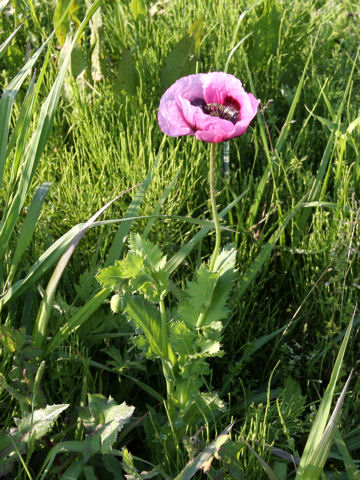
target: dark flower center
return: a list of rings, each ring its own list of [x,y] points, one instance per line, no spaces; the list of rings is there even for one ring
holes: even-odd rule
[[[211,103],[206,104],[204,100],[200,98],[196,99],[190,103],[194,106],[198,106],[202,109],[205,114],[228,120],[235,124],[238,119],[240,111],[240,106],[238,102],[231,97],[226,97],[224,103],[225,104]]]

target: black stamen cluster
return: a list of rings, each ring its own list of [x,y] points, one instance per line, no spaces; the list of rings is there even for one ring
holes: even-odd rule
[[[202,98],[197,98],[191,101],[191,104],[201,108],[205,114],[228,120],[235,124],[238,120],[240,111],[240,106],[237,101],[230,97],[226,97],[224,103],[225,104],[211,103],[206,104]]]
[[[225,105],[214,103],[210,103],[203,106],[202,108],[205,113],[211,116],[214,116],[231,121],[235,124],[238,118],[239,110],[233,105]]]

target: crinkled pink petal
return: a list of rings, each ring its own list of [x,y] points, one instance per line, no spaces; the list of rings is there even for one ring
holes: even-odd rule
[[[184,116],[181,110],[175,101],[170,99],[164,99],[164,97],[161,101],[160,106],[158,113],[158,121],[160,128],[164,134],[175,137],[183,135],[190,135],[195,133],[193,129],[189,125]]]
[[[236,122],[235,127],[235,136],[239,136],[245,133],[249,126],[253,118],[256,116],[259,102],[251,93],[246,95],[248,95],[248,100],[242,109],[241,108],[240,120]]]
[[[214,103],[223,104],[227,96],[236,99],[240,103],[238,98],[247,95],[242,85],[241,81],[232,75],[221,72],[211,72],[208,74],[204,74],[203,82],[204,96],[205,103]]]
[[[188,76],[180,78],[171,86],[166,91],[163,95],[171,98],[175,98],[180,95],[185,98],[191,100],[197,98],[203,98],[203,89],[202,78],[205,74],[193,74]]]
[[[161,131],[167,135],[176,137],[177,136],[193,134],[195,133],[189,124],[185,119],[181,109],[176,101],[180,95],[202,97],[202,87],[200,79],[198,75],[191,75],[186,77],[182,77],[166,90],[161,99],[158,114],[158,120]]]
[[[257,113],[257,111],[259,104],[260,103],[258,99],[256,99],[252,93],[249,93],[248,95],[249,97],[253,112],[252,114],[252,118],[254,118]]]

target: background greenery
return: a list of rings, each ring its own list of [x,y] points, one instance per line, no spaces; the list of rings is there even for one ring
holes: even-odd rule
[[[160,213],[211,219],[208,186],[208,145],[190,137],[164,139],[157,125],[157,108],[165,85],[171,82],[171,71],[178,76],[192,72],[227,71],[241,79],[247,91],[252,91],[261,101],[262,109],[246,134],[229,143],[230,173],[223,175],[224,145],[216,145],[218,162],[217,199],[220,211],[241,193],[245,194],[224,219],[224,240],[236,243],[238,279],[229,303],[231,312],[223,334],[224,357],[211,360],[211,374],[206,382],[208,391],[217,392],[224,403],[223,414],[189,425],[188,437],[199,431],[206,445],[236,417],[232,440],[244,439],[285,478],[293,478],[295,468],[270,455],[269,445],[300,456],[310,430],[314,412],[326,389],[341,341],[359,295],[358,231],[360,175],[359,137],[360,77],[357,56],[359,41],[359,7],[356,1],[265,0],[256,2],[221,0],[142,2],[104,1],[74,48],[51,134],[38,166],[15,235],[19,230],[35,189],[44,182],[52,182],[31,243],[14,278],[22,279],[36,259],[60,237],[75,225],[85,221],[119,193],[143,181],[151,167],[154,174],[137,214],[150,216],[175,176],[175,180]],[[85,438],[76,425],[79,405],[85,406],[87,394],[100,394],[135,407],[131,425],[116,441],[118,450],[125,444],[132,454],[161,467],[174,477],[190,458],[184,445],[180,445],[179,460],[175,466],[151,430],[151,419],[162,413],[162,407],[143,385],[163,394],[165,389],[158,366],[139,354],[129,339],[133,332],[122,315],[113,315],[107,301],[76,330],[61,338],[60,344],[46,356],[41,388],[45,404],[71,404],[65,416],[56,422],[50,438],[40,439],[27,463],[35,479],[50,446],[66,440]],[[90,5],[79,0],[65,13],[66,2],[13,1],[7,3],[0,19],[2,42],[23,22],[1,61],[0,87],[4,89],[26,61],[45,40],[64,11],[64,19],[56,31],[42,86],[35,101],[40,106],[58,75],[60,54],[67,30],[74,32]],[[46,334],[49,341],[100,288],[94,276],[105,264],[118,224],[112,223],[87,231],[64,272],[56,294]],[[24,352],[7,351],[3,344],[0,371],[8,386],[1,392],[1,425],[8,430],[13,426],[13,418],[21,416],[18,393],[32,399],[32,383],[27,384]],[[29,341],[41,299],[50,277],[51,270],[2,310],[2,324],[15,329],[24,327]],[[195,225],[171,218],[154,221],[148,237],[170,258],[200,229]],[[341,417],[340,429],[353,459],[359,458],[359,379],[353,377]],[[212,251],[213,236],[209,234],[197,245],[171,277],[181,287]],[[241,471],[224,473],[225,478],[259,479],[266,473],[246,446],[237,452]],[[359,478],[345,471],[343,455],[333,446],[326,469],[326,478]],[[344,362],[344,373],[349,373],[359,357],[357,313]],[[101,219],[123,218],[133,195],[132,191],[119,199],[102,215]],[[30,81],[30,76],[20,89],[12,114],[13,129]],[[5,187],[11,181],[12,153],[3,173]],[[28,475],[19,461],[9,479]],[[132,224],[132,231],[142,233],[148,219],[141,219]],[[62,470],[57,463],[47,478],[61,478]],[[7,189],[1,189],[1,211],[9,200]],[[40,109],[35,107],[31,125],[36,128]],[[42,52],[35,76],[46,57]]]

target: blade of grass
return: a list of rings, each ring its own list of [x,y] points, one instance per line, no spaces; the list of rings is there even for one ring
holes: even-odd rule
[[[202,469],[206,469],[206,465],[210,462],[214,455],[218,452],[221,447],[229,438],[230,431],[234,423],[232,423],[225,428],[199,455],[186,466],[174,480],[189,480],[195,475],[198,470]]]
[[[302,476],[302,480],[317,480],[320,476],[323,470],[323,468],[328,457],[333,441],[341,409],[352,375],[352,370],[343,388],[323,435],[319,444],[315,451],[312,454]]]
[[[346,333],[347,329],[345,329],[333,339],[331,343],[330,343],[321,351],[318,354],[314,355],[314,358],[320,358],[324,356],[329,350],[334,348],[334,345],[338,344],[342,340]],[[357,327],[360,323],[360,316],[355,317],[353,323],[353,328]]]
[[[13,147],[16,145],[15,155],[12,163],[11,178],[8,186],[8,199],[6,203],[10,203],[9,198],[12,198],[15,190],[15,182],[18,176],[18,172],[22,167],[25,158],[26,142],[29,129],[32,123],[32,117],[37,100],[42,87],[48,65],[51,58],[53,36],[49,38],[47,51],[43,62],[40,71],[36,85],[34,89],[36,73],[35,71],[34,73],[24,100],[18,117],[10,138],[8,144],[5,158],[8,158]],[[7,204],[2,217],[4,219],[8,209]]]
[[[230,50],[231,50],[226,62],[224,70],[227,73],[228,64],[231,57],[234,52],[239,47],[235,46],[236,42],[237,35],[241,24],[246,15],[255,7],[264,1],[262,0],[255,0],[254,3],[247,8],[243,10],[241,14],[240,14],[236,25],[234,30],[232,40],[230,46]]]
[[[22,295],[25,291],[45,274],[51,266],[55,264],[69,246],[74,238],[82,228],[84,224],[78,224],[51,245],[39,258],[28,271],[24,278],[16,282],[8,288],[7,288],[1,298],[1,306],[2,306]]]
[[[257,459],[260,463],[267,475],[270,480],[281,480],[278,476],[270,466],[251,446],[246,440],[242,439],[239,440],[244,443],[250,451]]]
[[[88,301],[85,304],[69,321],[59,329],[47,346],[44,355],[45,356],[49,354],[55,350],[60,344],[64,343],[70,334],[74,332],[93,314],[97,311],[111,293],[111,289],[106,289],[104,288],[98,292]]]
[[[88,229],[102,213],[118,199],[138,186],[135,186],[123,192],[107,203],[88,220],[72,241],[66,252],[64,253],[56,267],[50,279],[42,300],[34,326],[32,336],[32,343],[35,348],[42,348],[46,335],[47,326],[54,302],[56,290],[65,268],[71,257],[76,247]]]
[[[12,149],[16,144],[16,151],[12,162],[11,175],[7,188],[8,192],[8,199],[10,198],[14,190],[14,186],[19,170],[19,166],[24,154],[27,133],[31,122],[31,112],[33,108],[35,96],[35,91],[34,87],[35,83],[35,72],[28,88],[28,89],[15,125],[8,143],[5,157],[8,158]],[[5,210],[2,217],[4,217],[7,210]],[[11,202],[7,200],[6,204]]]
[[[260,205],[261,200],[264,195],[266,185],[270,174],[272,174],[274,185],[276,188],[276,181],[273,169],[273,163],[278,157],[288,136],[294,115],[296,107],[299,102],[301,93],[303,88],[307,72],[319,34],[318,32],[312,44],[309,55],[304,67],[302,75],[299,82],[290,108],[284,124],[275,145],[273,154],[270,153],[263,120],[262,120],[258,114],[258,123],[263,144],[268,163],[263,175],[259,183],[254,197],[255,199],[250,208],[246,224],[249,229],[254,224]],[[250,86],[253,93],[256,96],[255,88],[245,52],[243,52],[245,65]],[[279,213],[281,218],[282,214],[280,209]]]
[[[49,472],[52,465],[56,457],[60,453],[77,453],[81,454],[84,450],[84,442],[78,441],[64,441],[52,447],[46,456],[39,473],[36,478],[36,480],[44,480],[46,476]]]
[[[52,37],[51,35],[41,46],[9,83],[5,89],[0,100],[0,118],[2,123],[2,127],[0,130],[0,188],[2,187],[3,179],[3,175],[5,163],[10,122],[12,107],[17,94],[26,78],[41,54],[46,45]]]
[[[335,392],[335,388],[340,372],[346,348],[349,338],[355,313],[355,310],[353,316],[347,328],[344,338],[340,347],[334,367],[332,371],[331,378],[321,402],[313,424],[303,452],[295,480],[304,480],[303,476],[307,468],[310,464],[312,456],[317,449],[323,437],[327,422],[333,397]]]
[[[6,285],[10,285],[13,279],[20,261],[26,249],[31,242],[38,218],[40,214],[42,205],[50,189],[52,184],[48,182],[44,182],[41,186],[37,188],[27,213],[21,229],[17,237],[17,243]]]
[[[0,3],[0,15],[4,9],[9,2],[11,0],[1,0]]]
[[[11,435],[9,433],[9,438],[11,441],[13,445],[13,447],[26,473],[27,477],[29,480],[33,480],[33,478],[20,451],[19,450],[16,443],[13,439]]]
[[[0,258],[3,256],[23,205],[29,187],[42,153],[51,131],[65,76],[71,57],[71,52],[79,37],[92,15],[100,5],[103,0],[97,0],[90,9],[80,26],[72,42],[70,42],[70,37],[68,37],[62,50],[63,60],[57,76],[49,94],[46,99],[41,109],[38,122],[25,154],[25,158],[22,167],[22,172],[17,189],[10,207],[4,220],[3,219],[0,231]],[[0,177],[2,179],[2,170]]]
[[[38,19],[34,5],[33,0],[27,0],[27,6],[29,7],[31,15],[33,19],[34,23],[42,36],[46,39],[46,35],[43,30]]]
[[[247,362],[251,359],[252,355],[262,348],[266,344],[270,341],[278,336],[286,330],[289,326],[288,322],[287,324],[269,334],[256,339],[255,341],[250,343],[247,349],[247,346],[245,346],[244,352],[238,364],[242,364]]]
[[[0,61],[6,52],[9,45],[16,34],[23,25],[23,23],[19,25],[12,33],[0,46]],[[1,8],[0,11],[1,13]]]

